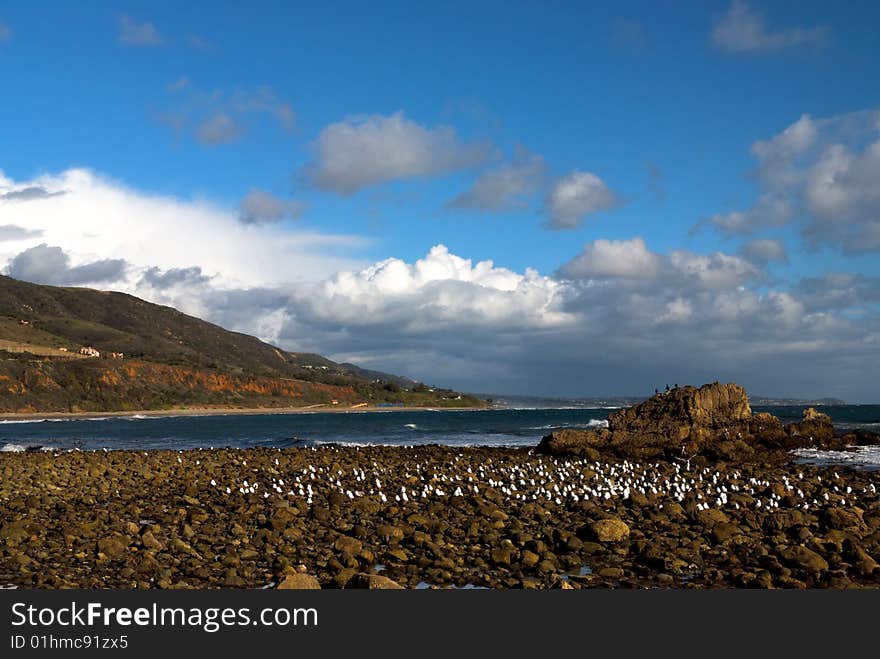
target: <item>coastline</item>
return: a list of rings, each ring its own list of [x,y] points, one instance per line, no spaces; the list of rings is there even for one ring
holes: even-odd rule
[[[275,414],[279,415],[329,413],[399,412],[448,411],[480,411],[508,409],[500,406],[470,407],[419,407],[335,406],[323,404],[303,407],[251,408],[205,407],[157,409],[145,410],[71,412],[32,412],[0,413],[0,421],[36,421],[46,419],[87,419],[99,417],[186,417],[209,416],[242,416]]]

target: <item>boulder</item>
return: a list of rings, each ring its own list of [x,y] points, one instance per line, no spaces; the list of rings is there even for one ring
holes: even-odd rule
[[[862,430],[844,435],[837,435],[829,416],[812,408],[805,409],[802,421],[783,426],[778,418],[766,412],[752,414],[747,394],[741,386],[734,383],[723,384],[716,382],[698,387],[686,386],[659,393],[644,402],[609,415],[607,428],[558,430],[544,437],[536,449],[538,453],[573,456],[593,460],[609,455],[621,458],[644,460],[659,458],[688,458],[700,455],[725,461],[785,460],[790,449],[809,447],[840,449],[852,444],[864,445],[880,442],[880,436]]]
[[[130,537],[120,534],[115,534],[102,538],[97,541],[97,552],[105,556],[110,559],[117,559],[123,556],[127,551],[131,540]]]
[[[588,525],[591,535],[600,542],[620,542],[627,539],[630,533],[629,525],[617,518],[610,518],[608,519],[598,520]]]
[[[278,585],[276,589],[287,589],[320,590],[321,586],[317,578],[311,575],[303,573],[297,573],[286,576]]]
[[[537,449],[539,453],[573,456],[593,461],[600,460],[600,449],[607,445],[610,439],[610,432],[604,428],[587,430],[575,429],[562,429],[553,432],[542,439]]]
[[[785,562],[794,567],[813,572],[823,572],[828,570],[829,566],[826,560],[817,553],[803,546],[794,546],[783,548],[780,552],[780,556]]]
[[[801,422],[789,424],[785,426],[785,433],[791,437],[803,438],[809,446],[820,444],[832,440],[835,436],[835,430],[831,419],[829,415],[819,412],[814,408],[810,407],[803,411],[803,418]]]
[[[753,418],[747,395],[742,387],[734,383],[722,384],[716,382],[699,387],[687,386],[660,393],[635,406],[615,412],[608,417],[608,428],[585,430],[559,430],[542,439],[537,452],[578,456],[593,459],[602,452],[610,452],[621,457],[640,459],[696,455],[714,443],[743,440],[751,436],[750,427]],[[761,417],[766,424],[770,421]]]
[[[404,589],[401,585],[389,578],[381,575],[373,574],[365,574],[361,573],[354,576],[346,583],[346,588],[367,589]]]

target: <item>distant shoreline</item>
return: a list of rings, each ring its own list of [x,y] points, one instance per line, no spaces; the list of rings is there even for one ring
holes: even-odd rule
[[[208,407],[118,411],[54,412],[0,413],[0,421],[9,421],[18,420],[23,421],[49,419],[86,419],[100,417],[130,417],[134,416],[153,417],[183,417],[288,414],[389,412],[458,411],[477,411],[507,409],[497,406],[475,407],[418,407],[404,406],[386,407],[364,406],[341,406],[320,405],[304,407],[255,408],[230,408],[224,407],[212,408]]]

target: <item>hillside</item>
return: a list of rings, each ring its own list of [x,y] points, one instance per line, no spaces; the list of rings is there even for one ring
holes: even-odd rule
[[[433,389],[404,377],[363,369],[351,364],[339,364],[316,354],[287,352],[251,336],[231,331],[164,306],[153,304],[127,294],[89,289],[36,285],[0,275],[0,412],[99,411],[172,408],[185,406],[286,407],[327,404],[345,404],[437,406],[480,406],[482,401],[447,390]],[[83,347],[93,347],[101,356],[91,357],[79,354]],[[122,358],[111,358],[112,353],[122,353]]]

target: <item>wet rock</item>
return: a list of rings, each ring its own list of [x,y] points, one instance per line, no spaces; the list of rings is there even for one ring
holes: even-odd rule
[[[360,573],[353,576],[345,588],[370,589],[379,590],[388,589],[395,590],[404,588],[401,585],[389,578],[381,575]]]

